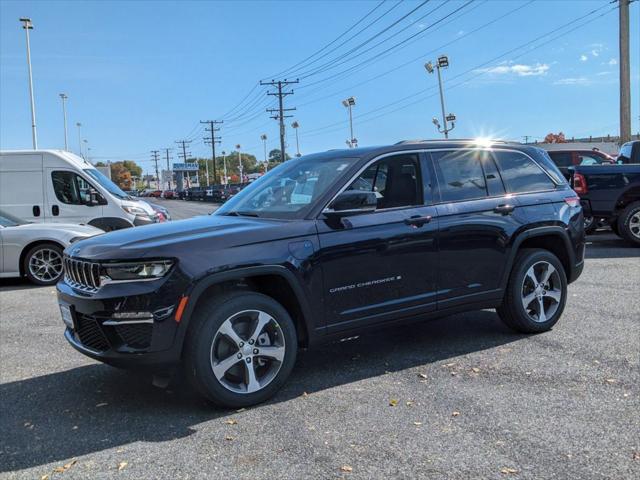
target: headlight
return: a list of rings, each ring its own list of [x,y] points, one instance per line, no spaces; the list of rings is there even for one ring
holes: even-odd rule
[[[128,206],[122,205],[122,209],[128,213],[135,215],[142,215],[147,216],[149,215],[143,208],[135,206]]]
[[[136,262],[112,264],[107,264],[103,265],[104,274],[112,281],[125,281],[148,280],[160,278],[167,274],[173,264],[171,260],[160,260],[158,261]]]

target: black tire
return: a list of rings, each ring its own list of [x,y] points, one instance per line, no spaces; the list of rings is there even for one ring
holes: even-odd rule
[[[628,205],[622,212],[618,218],[617,225],[620,236],[629,242],[636,246],[640,246],[640,201],[636,201]]]
[[[522,333],[538,333],[550,330],[558,321],[565,307],[567,292],[567,281],[564,268],[556,256],[547,250],[539,249],[522,249],[516,256],[505,293],[502,305],[497,308],[497,312],[503,322],[512,329]],[[530,277],[524,279],[532,265],[543,267],[545,262],[553,267],[557,273],[549,281],[549,286],[553,281],[553,291],[560,291],[560,299],[552,313],[543,322],[532,318],[533,311],[528,313],[523,304],[524,291],[530,287],[532,283]],[[553,303],[551,297],[544,297],[543,302],[549,304],[551,312]],[[547,294],[546,288],[541,286],[541,293]],[[528,294],[535,295],[534,291]]]
[[[31,248],[24,257],[23,262],[23,270],[28,279],[33,283],[37,285],[47,286],[56,284],[59,281],[63,274],[62,269],[63,248],[59,245],[54,243],[42,243]],[[47,251],[53,251],[59,258],[59,263],[60,273],[56,276],[49,279],[43,278],[43,276],[39,277],[33,274],[30,268],[30,264],[33,258],[39,254],[43,255]],[[58,266],[57,261],[55,266]]]
[[[596,219],[592,216],[585,216],[584,219],[584,225],[585,233],[588,234],[595,232],[598,227],[598,223]]]
[[[192,385],[205,397],[218,406],[233,408],[245,407],[265,401],[277,392],[287,379],[295,363],[297,352],[297,336],[294,324],[289,314],[280,304],[270,297],[255,292],[237,291],[208,300],[197,308],[187,334],[184,353],[186,376]],[[211,357],[217,332],[226,320],[246,310],[259,310],[268,314],[277,322],[283,337],[285,349],[284,357],[276,374],[265,387],[251,393],[236,393],[224,385],[214,374]],[[234,368],[247,367],[244,362],[239,361]]]
[[[616,218],[612,220],[611,220],[609,224],[610,227],[613,233],[619,237],[621,237],[621,235],[618,228],[618,219]]]

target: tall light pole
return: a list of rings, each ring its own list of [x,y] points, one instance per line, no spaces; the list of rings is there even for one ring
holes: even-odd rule
[[[227,169],[226,158],[226,151],[222,151],[223,159],[224,180],[224,184],[227,185],[228,183]]]
[[[240,183],[244,183],[243,180],[243,170],[242,159],[240,150],[241,146],[242,145],[238,144],[237,143],[236,148],[238,152],[239,174],[240,176]]]
[[[83,156],[82,149],[82,145],[81,130],[82,124],[79,122],[77,122],[76,125],[78,132],[78,137],[79,153],[81,157]]]
[[[299,157],[301,156],[299,146],[299,139],[298,134],[299,122],[295,121],[291,123],[291,127],[295,130],[296,146],[296,150],[297,152],[296,156]]]
[[[435,67],[437,71],[438,80],[441,105],[442,121],[442,130],[440,124],[436,118],[433,118],[433,122],[440,133],[444,133],[445,139],[448,139],[448,133],[455,128],[455,122],[456,118],[454,114],[445,115],[445,106],[441,69],[449,66],[448,56],[442,55],[438,57]],[[430,75],[434,70],[434,64],[430,61],[425,64],[425,68]],[[450,129],[447,122],[451,122],[451,127]]]
[[[89,150],[90,150],[88,146],[88,140],[86,139],[84,139],[83,142],[85,146],[86,157],[84,155],[83,158],[85,158],[87,160],[89,160]]]
[[[63,118],[64,126],[64,145],[65,151],[68,151],[67,125],[66,105],[66,101],[69,97],[64,93],[60,93],[59,95],[62,101]]]
[[[267,139],[267,135],[266,134],[262,134],[260,137],[263,143],[264,156],[265,172],[266,173],[268,169],[267,149],[266,143]]]
[[[619,53],[620,59],[619,64],[620,86],[620,145],[631,140],[631,106],[630,83],[630,61],[629,38],[629,8],[630,0],[619,0]]]
[[[357,147],[357,139],[354,137],[353,130],[352,107],[355,106],[355,97],[352,96],[342,101],[343,106],[348,108],[349,117],[350,133],[350,138],[348,142],[350,148],[354,148]]]
[[[28,65],[29,87],[31,113],[32,129],[32,142],[34,151],[38,148],[37,143],[37,135],[35,110],[32,75],[29,30],[34,29],[30,18],[20,18],[19,21],[23,23],[23,29],[25,29],[26,35],[27,61]]]

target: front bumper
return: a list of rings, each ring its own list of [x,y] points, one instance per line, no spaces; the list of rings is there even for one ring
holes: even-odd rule
[[[158,220],[157,215],[149,216],[136,215],[133,222],[134,226],[141,226],[156,223],[158,223]]]
[[[67,326],[64,335],[73,348],[87,356],[111,365],[128,368],[152,368],[159,369],[168,368],[179,363],[182,349],[180,330],[181,324],[175,321],[175,310],[183,292],[187,287],[187,283],[178,272],[173,272],[169,277],[153,281],[104,285],[99,291],[92,295],[76,290],[63,280],[57,284],[58,303],[69,307],[74,327]],[[150,313],[136,318],[118,318],[116,313],[122,316],[145,313]]]

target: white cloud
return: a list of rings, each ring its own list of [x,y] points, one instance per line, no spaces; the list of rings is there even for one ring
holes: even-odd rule
[[[538,76],[545,75],[550,68],[549,64],[542,64],[538,63],[534,65],[519,64],[505,65],[476,70],[479,72],[487,73],[493,75],[513,75],[522,77],[533,76]]]
[[[584,77],[575,77],[571,78],[565,78],[557,80],[553,83],[556,85],[577,85],[584,86],[589,85],[592,83],[591,82],[588,78]]]
[[[608,63],[608,65],[614,66],[618,64],[618,63],[617,59],[613,58],[611,58]]]
[[[595,57],[598,57],[600,53],[600,51],[595,49],[591,50],[591,55]]]
[[[580,61],[585,62],[589,59],[588,58],[587,55],[582,54],[581,56],[580,54]]]
[[[610,75],[614,72],[608,71],[601,71],[597,73],[596,72],[596,76],[605,76]]]

